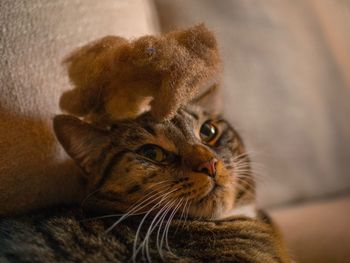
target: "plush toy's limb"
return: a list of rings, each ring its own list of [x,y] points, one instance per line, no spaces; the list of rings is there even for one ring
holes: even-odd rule
[[[77,88],[66,92],[62,96],[60,100],[60,108],[74,115],[83,116],[92,112],[100,111],[104,101],[104,89],[108,84],[113,64],[114,54],[119,47],[128,42],[124,38],[112,36],[108,36],[88,44],[71,53],[64,61],[68,67],[68,74],[70,79]]]
[[[176,97],[176,94],[173,93],[168,91],[168,93],[165,89],[161,89],[157,94],[155,94],[153,99],[151,102],[151,113],[154,118],[155,119],[159,121],[163,120],[167,120],[174,116],[177,110],[181,105],[181,101],[179,97]]]
[[[147,89],[134,88],[131,86],[129,86],[128,89],[117,89],[110,95],[108,100],[105,106],[105,111],[108,116],[109,121],[113,120],[130,119],[135,118],[143,112],[149,110],[150,106],[149,105],[152,98],[151,96],[148,96]]]
[[[163,76],[163,81],[160,89],[155,95],[151,105],[151,114],[158,120],[171,118],[176,112],[178,108],[194,99],[200,94],[202,94],[211,87],[211,84],[215,81],[220,69],[220,60],[218,52],[216,39],[210,31],[202,24],[201,24],[186,30],[176,31],[168,34],[167,37],[176,40],[175,48],[169,49],[170,56],[175,55],[168,64],[172,65],[167,75]],[[167,52],[163,52],[165,55]]]
[[[217,47],[217,42],[212,32],[207,29],[204,24],[200,24],[185,30],[172,32],[168,35],[173,35],[176,40],[183,46],[190,50],[190,53],[195,55],[207,62],[213,65],[218,63],[220,59],[218,54]]]
[[[96,106],[96,100],[100,100],[97,98],[99,97],[96,93],[95,96],[88,96],[87,93],[92,93],[93,91],[97,91],[96,89],[85,92],[82,90],[78,89],[75,89],[64,92],[61,97],[59,104],[60,104],[60,108],[69,113],[77,116],[81,117],[87,114],[92,111]]]

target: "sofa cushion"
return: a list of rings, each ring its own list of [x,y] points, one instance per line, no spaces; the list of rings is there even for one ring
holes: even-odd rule
[[[277,209],[271,211],[271,215],[281,228],[290,253],[294,258],[296,262],[311,263],[339,263],[348,262],[350,258],[350,196],[345,196],[326,201],[322,200],[303,205],[296,205],[289,208]]]
[[[258,182],[258,201],[265,206],[269,206],[326,195],[350,189],[350,146],[350,100],[350,36],[348,32],[350,18],[346,15],[350,10],[350,4],[346,1],[282,1],[232,0],[222,1],[200,0],[188,1],[156,0],[162,30],[166,31],[175,27],[191,25],[198,22],[204,22],[217,34],[223,57],[225,70],[223,77],[224,108],[226,116],[241,132],[252,154]]]

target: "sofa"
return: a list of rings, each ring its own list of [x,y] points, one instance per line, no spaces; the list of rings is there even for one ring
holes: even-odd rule
[[[96,38],[107,35],[118,35],[133,38],[146,34],[153,34],[201,22],[205,22],[217,35],[224,64],[222,79],[223,113],[242,134],[251,155],[257,182],[259,206],[268,210],[281,229],[291,255],[296,262],[346,262],[350,260],[350,128],[349,116],[350,112],[350,35],[348,31],[350,24],[350,3],[345,1],[309,0],[302,1],[212,0],[113,0],[95,1],[91,0],[23,1],[2,0],[0,4],[0,23],[2,28],[0,40],[1,65],[0,80],[0,152],[0,186],[1,214],[6,214],[6,200],[13,200],[22,212],[33,202],[45,205],[45,195],[57,196],[56,203],[61,204],[60,196],[70,195],[74,200],[74,190],[56,188],[62,180],[76,181],[78,171],[55,140],[51,125],[52,117],[59,112],[58,100],[61,93],[71,87],[61,63],[62,59],[74,48]],[[49,191],[33,190],[25,181],[41,184],[42,177],[37,174],[44,174],[56,180]],[[12,185],[22,183],[21,194],[6,192]]]

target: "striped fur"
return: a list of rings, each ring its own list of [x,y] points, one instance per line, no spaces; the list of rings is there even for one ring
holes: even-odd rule
[[[132,248],[139,220],[137,217],[122,223],[109,234],[104,232],[111,222],[104,220],[81,221],[88,216],[78,208],[71,209],[55,209],[28,216],[0,220],[0,262],[102,262],[129,262],[133,252]],[[260,214],[258,219],[252,219],[240,217],[228,221],[218,222],[210,222],[189,220],[184,227],[183,221],[174,220],[170,227],[169,244],[172,250],[173,254],[168,251],[163,251],[163,259],[159,257],[159,252],[153,240],[149,249],[151,262],[198,262],[267,263],[290,262],[281,244],[280,238],[264,214]],[[135,261],[140,262],[147,261],[140,254]]]

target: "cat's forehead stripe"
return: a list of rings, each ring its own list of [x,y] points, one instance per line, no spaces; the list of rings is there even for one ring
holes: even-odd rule
[[[171,122],[171,126],[172,134],[170,134],[171,137],[175,137],[175,140],[183,139],[188,140],[192,140],[194,137],[193,128],[194,130],[194,123],[193,119],[188,118],[188,114],[186,119],[183,113],[174,117]]]
[[[111,174],[112,171],[114,166],[116,166],[120,160],[124,157],[124,155],[130,152],[130,150],[125,149],[111,155],[111,156],[108,161],[108,162],[104,168],[102,170],[100,179],[96,184],[96,189],[100,188],[108,179]]]
[[[150,134],[154,136],[156,136],[156,130],[149,124],[144,124],[143,126],[144,130],[145,130]]]
[[[189,115],[194,118],[194,119],[198,121],[199,119],[199,115],[195,112],[191,110],[187,109],[183,109],[183,112],[187,113]]]

